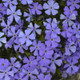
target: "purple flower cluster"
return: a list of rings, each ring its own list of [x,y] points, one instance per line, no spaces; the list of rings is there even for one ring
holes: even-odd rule
[[[58,2],[55,1],[57,0],[42,0],[43,2],[41,3],[40,1],[34,0],[36,1],[30,0],[2,0],[2,3],[0,3],[0,47],[5,47],[7,51],[8,48],[13,49],[14,49],[15,53],[18,53],[18,57],[16,54],[17,57],[10,57],[9,59],[1,58],[0,59],[0,80],[49,80],[53,79],[52,76],[53,74],[54,76],[56,72],[58,68],[59,69],[59,73],[61,73],[61,76],[65,78],[69,75],[70,76],[79,72],[80,68],[79,64],[80,62],[80,24],[77,18],[78,16],[79,18],[79,14],[78,14],[80,6],[80,0],[69,0],[65,1],[63,0],[61,1],[66,2],[66,5],[63,10],[63,13],[60,11],[61,7]]]

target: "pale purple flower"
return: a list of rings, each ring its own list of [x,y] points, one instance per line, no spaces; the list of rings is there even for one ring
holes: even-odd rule
[[[74,59],[72,59],[71,57],[67,59],[68,64],[67,62],[64,66],[64,67],[66,70],[66,71],[70,76],[75,73],[79,70],[79,67],[74,64],[77,64],[78,61]]]
[[[41,35],[42,30],[37,28],[41,27],[35,23],[33,27],[33,24],[31,23],[29,24],[27,29],[30,30],[36,37],[36,33],[39,35]]]
[[[10,59],[11,63],[10,61],[10,67],[15,74],[18,70],[18,68],[22,67],[21,66],[20,62],[15,60],[17,59],[15,57],[11,57]]]
[[[62,60],[61,59],[57,59],[61,56],[59,54],[55,53],[54,52],[54,57],[51,58],[51,62],[50,69],[52,73],[55,73],[56,71],[56,65],[59,66],[61,66],[62,62]]]
[[[46,26],[47,31],[46,29],[45,33],[48,34],[52,35],[50,36],[55,35],[53,36],[54,38],[57,37],[58,34],[60,34],[60,30],[57,25],[56,23],[52,23],[52,25],[49,24],[49,26]]]
[[[75,42],[72,42],[68,44],[65,46],[65,55],[71,55],[71,54],[76,52],[76,47],[74,43]]]
[[[73,29],[72,28],[65,25],[63,27],[63,31],[61,33],[62,36],[66,38],[68,37],[69,39],[73,34]]]
[[[19,35],[20,39],[19,40],[21,43],[22,44],[26,43],[26,46],[30,46],[32,44],[32,40],[36,39],[35,38],[35,35],[33,33],[31,34],[30,35],[31,31],[27,29],[26,29],[24,34],[23,31],[20,31]]]
[[[33,15],[31,10],[29,8],[29,13],[25,12],[24,11],[24,15],[22,16],[27,17],[26,20],[26,21],[31,22],[29,21],[33,21]]]
[[[7,23],[3,20],[1,24],[2,28],[3,27],[2,31],[7,35],[9,30],[10,30],[11,26],[10,27],[11,23],[10,20],[7,20]]]
[[[4,5],[4,6],[8,7],[8,5],[11,6],[11,5],[15,5],[16,7],[17,3],[18,5],[17,0],[2,0]]]
[[[37,75],[39,74],[38,70],[36,69],[32,69],[34,70],[24,70],[25,78],[27,80],[29,80],[30,77],[30,80],[35,80]]]
[[[1,2],[0,4],[0,14],[4,15],[7,14],[7,9]]]
[[[25,63],[23,66],[23,67],[28,69],[29,68],[31,70],[35,69],[37,64],[37,61],[34,56],[30,56],[29,59],[26,57],[24,57],[23,63]]]
[[[29,48],[24,44],[22,44],[19,40],[18,38],[17,40],[15,40],[14,48],[16,52],[19,48],[19,52],[22,53],[24,53],[24,50],[23,49],[27,50]]]
[[[67,1],[67,6],[71,6],[77,9],[79,9],[80,7],[80,5],[77,3],[80,3],[80,0],[69,0],[71,1]]]
[[[31,5],[28,6],[32,9],[29,9],[33,12],[31,13],[35,15],[35,12],[38,16],[39,15],[42,13],[41,11],[43,8],[41,4],[37,4],[39,3],[38,2],[34,3]],[[32,5],[33,5],[33,6],[32,7]]]
[[[54,48],[56,48],[57,47],[59,42],[60,42],[60,37],[59,36],[55,37],[53,36],[55,35],[49,36],[51,35],[47,35],[46,38],[45,44],[48,46],[50,46],[50,45]]]
[[[42,44],[41,50],[40,48],[39,55],[43,56],[41,55],[45,55],[46,58],[51,58],[54,52],[52,47],[51,46],[47,46],[44,44],[43,46]]]
[[[3,70],[1,68],[0,70],[1,74],[0,72],[0,79],[3,80],[11,80],[11,76],[12,78],[14,76],[14,72],[10,70],[12,68],[8,67],[7,68]]]
[[[80,24],[73,24],[72,28],[73,26],[73,31],[76,37],[76,38],[80,38]]]
[[[77,16],[78,15],[77,12],[73,6],[70,6],[70,8],[67,6],[65,6],[64,11],[65,16],[66,15],[70,15],[75,14]]]
[[[6,42],[5,48],[9,48],[7,47],[11,48],[14,43],[14,41],[18,38],[20,38],[18,36],[20,31],[19,29],[16,33],[16,29],[13,25],[10,30],[8,32],[7,36],[10,37],[11,37],[7,43]]]
[[[41,64],[39,62],[36,67],[37,70],[38,68],[39,73],[47,73],[48,69],[48,66],[39,65]]]
[[[0,58],[0,69],[5,69],[9,66],[10,62],[9,63],[8,59]]]
[[[17,31],[19,29],[23,29],[26,28],[22,25],[24,25],[24,20],[19,19],[21,20],[18,21],[18,25],[15,25]]]
[[[59,22],[59,20],[58,22],[56,18],[50,19],[52,18],[48,18],[47,20],[46,18],[46,22],[43,22],[44,26],[48,27],[48,26],[52,25],[52,23],[58,24]]]
[[[39,51],[42,45],[43,45],[40,40],[39,42],[38,40],[38,44],[36,40],[34,40],[31,47],[30,48],[30,52],[34,52],[33,51],[35,52],[33,53],[36,57],[39,53]]]
[[[48,15],[51,15],[52,12],[52,15],[55,15],[59,12],[55,9],[59,9],[59,7],[58,3],[53,0],[48,0],[48,4],[46,3],[44,3],[43,8],[47,10],[44,12]]]
[[[42,66],[48,66],[50,63],[50,58],[48,58],[43,54],[44,55],[37,56],[38,63]]]
[[[64,24],[62,25],[67,25],[71,26],[75,23],[71,20],[75,20],[76,18],[75,14],[70,15],[66,15],[66,16],[62,14],[61,13],[60,18],[60,19],[65,21],[61,22]]]
[[[10,6],[10,9],[7,9],[7,15],[9,15],[8,19],[12,22],[13,22],[14,17],[16,22],[18,22],[20,19],[21,14],[22,16],[21,10],[19,8],[16,12],[16,6]]]

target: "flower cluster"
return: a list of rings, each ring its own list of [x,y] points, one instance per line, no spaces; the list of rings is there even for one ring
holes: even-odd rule
[[[59,76],[66,78],[68,75],[70,76],[79,72],[80,68],[80,64],[79,66],[80,60],[80,23],[77,17],[79,17],[80,0],[62,0],[58,1],[54,0],[2,0],[0,3],[0,48],[6,48],[6,50],[10,49],[12,52],[12,48],[15,52],[15,53],[11,52],[11,55],[9,52],[8,55],[11,56],[5,59],[0,53],[0,80],[54,80],[53,75],[57,74],[57,72],[61,74]],[[16,52],[16,56],[14,56],[14,55]]]

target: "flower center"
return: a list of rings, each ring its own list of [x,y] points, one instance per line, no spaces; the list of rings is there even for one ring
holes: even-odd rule
[[[27,73],[30,75],[31,75],[31,73]]]
[[[47,50],[44,51],[47,52]]]
[[[72,13],[72,11],[69,12]]]
[[[11,68],[13,65],[14,64],[11,64]]]
[[[37,29],[33,28],[34,31]]]
[[[53,39],[50,40],[53,41]]]
[[[70,46],[66,47],[69,48],[69,47]]]
[[[64,30],[67,31],[67,29]]]
[[[1,9],[0,9],[1,12],[3,10]]]
[[[78,40],[77,40],[78,42],[80,41]]]
[[[4,73],[7,74],[7,72]]]
[[[6,27],[9,28],[9,26]]]
[[[27,39],[27,35],[25,38]]]
[[[42,59],[44,60],[44,56]]]
[[[15,15],[15,12],[12,14]]]
[[[41,66],[38,67],[41,68]]]
[[[31,64],[31,62],[28,63]]]
[[[72,67],[72,63],[70,66]]]
[[[63,59],[65,58],[63,57],[62,57]]]
[[[52,9],[52,7],[49,8]]]
[[[38,47],[35,48],[38,49]]]
[[[4,66],[4,63],[1,65]]]
[[[52,33],[54,30],[55,29],[52,29]]]
[[[22,46],[22,44],[19,45]]]
[[[75,2],[72,3],[75,4]]]
[[[54,62],[54,60],[51,61]]]
[[[8,2],[11,3],[11,1]]]
[[[37,7],[34,8],[37,9]]]
[[[69,18],[66,19],[69,20]]]
[[[16,36],[16,34],[13,35]]]

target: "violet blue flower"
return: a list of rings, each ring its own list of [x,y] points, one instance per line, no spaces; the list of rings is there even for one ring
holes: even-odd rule
[[[39,73],[37,69],[33,69],[35,70],[24,70],[25,78],[27,80],[29,80],[30,77],[30,80],[35,80],[37,75],[39,74]]]
[[[66,71],[70,76],[75,73],[79,70],[79,67],[75,65],[78,61],[74,60],[76,59],[68,58],[70,59],[67,59],[68,64],[67,62],[64,66],[64,68],[67,68]]]
[[[31,34],[30,35],[31,31],[27,29],[26,28],[25,33],[24,35],[23,31],[20,31],[19,35],[20,39],[19,40],[21,43],[22,44],[26,43],[26,46],[30,46],[32,44],[32,40],[36,39],[35,38],[35,35],[33,33]]]
[[[24,11],[24,15],[22,16],[27,17],[26,20],[26,21],[31,22],[29,21],[33,21],[33,15],[31,10],[29,8],[29,13],[25,12]]]
[[[67,5],[69,6],[73,6],[75,8],[79,9],[80,7],[80,5],[77,3],[80,3],[80,0],[69,0],[71,1],[67,1]]]
[[[50,69],[52,73],[55,73],[56,71],[56,65],[61,66],[62,62],[62,60],[61,59],[57,59],[61,56],[59,54],[55,53],[54,52],[54,57],[51,58],[51,62]]]
[[[1,24],[2,27],[5,27],[1,30],[7,35],[9,30],[10,30],[11,26],[10,27],[11,23],[10,20],[7,20],[7,25],[4,20],[3,20]]]
[[[0,69],[2,69],[2,70],[7,68],[9,66],[10,62],[9,63],[8,59],[0,58]]]
[[[26,63],[22,66],[25,68],[28,68],[28,66],[30,70],[36,69],[35,68],[37,64],[37,62],[34,56],[30,56],[29,59],[26,57],[24,57],[23,63]]]
[[[50,36],[48,35],[47,34],[45,43],[47,46],[51,46],[50,45],[54,48],[56,48],[57,47],[59,42],[60,42],[60,37],[59,36],[55,37],[53,36],[55,35]]]
[[[48,15],[51,15],[52,12],[52,15],[55,15],[59,12],[55,9],[59,9],[59,7],[58,3],[53,0],[48,0],[48,4],[46,3],[44,3],[43,8],[47,10],[44,12]]]
[[[29,9],[33,12],[31,13],[35,15],[35,12],[38,16],[39,15],[42,13],[41,11],[43,8],[41,4],[37,4],[39,3],[38,2],[34,3],[31,5],[28,6],[32,9]],[[33,5],[33,6],[32,7],[32,5]]]
[[[10,67],[15,74],[18,70],[18,68],[22,67],[21,66],[20,62],[15,60],[17,59],[15,57],[11,57],[10,59],[11,63],[10,61]]]
[[[35,23],[33,27],[33,24],[31,23],[29,24],[27,29],[30,30],[36,37],[36,33],[40,35],[41,35],[41,31],[43,30],[37,28],[41,27]]]
[[[61,20],[65,19],[62,23],[64,24],[62,25],[67,25],[72,26],[74,22],[71,20],[75,20],[76,18],[75,14],[70,15],[66,15],[66,16],[62,14],[61,13],[60,18]]]
[[[76,47],[74,43],[75,42],[72,42],[68,44],[65,46],[65,55],[71,55],[71,54],[76,52]]]
[[[8,4],[10,6],[15,5],[16,7],[17,3],[18,5],[17,0],[2,0],[4,5],[4,6],[8,7]]]
[[[77,12],[73,6],[70,6],[70,8],[67,6],[65,6],[64,11],[65,16],[66,15],[70,15],[75,14],[77,16],[78,15]]]
[[[7,15],[9,15],[8,19],[12,22],[13,22],[13,18],[15,18],[15,20],[17,23],[20,19],[21,14],[22,16],[21,10],[19,8],[16,12],[16,6],[10,6],[10,9],[7,9]]]
[[[61,33],[62,36],[66,38],[68,37],[69,39],[73,34],[73,29],[72,28],[65,25],[63,27],[63,31]]]
[[[20,53],[24,53],[24,50],[23,49],[27,50],[28,48],[25,44],[21,44],[18,38],[17,40],[13,41],[15,42],[14,46],[15,52],[16,50],[17,52],[18,48]]]
[[[1,2],[0,5],[0,14],[4,14],[3,15],[7,14],[7,9]]]
[[[36,40],[34,40],[31,47],[30,48],[30,52],[34,52],[33,51],[35,52],[33,53],[36,57],[39,53],[39,51],[42,45],[43,45],[40,40],[39,42],[38,40],[38,44]]]
[[[7,68],[3,70],[1,68],[0,70],[1,74],[0,72],[0,79],[3,80],[12,80],[10,78],[14,76],[14,72],[10,70],[12,68],[8,67]]]

